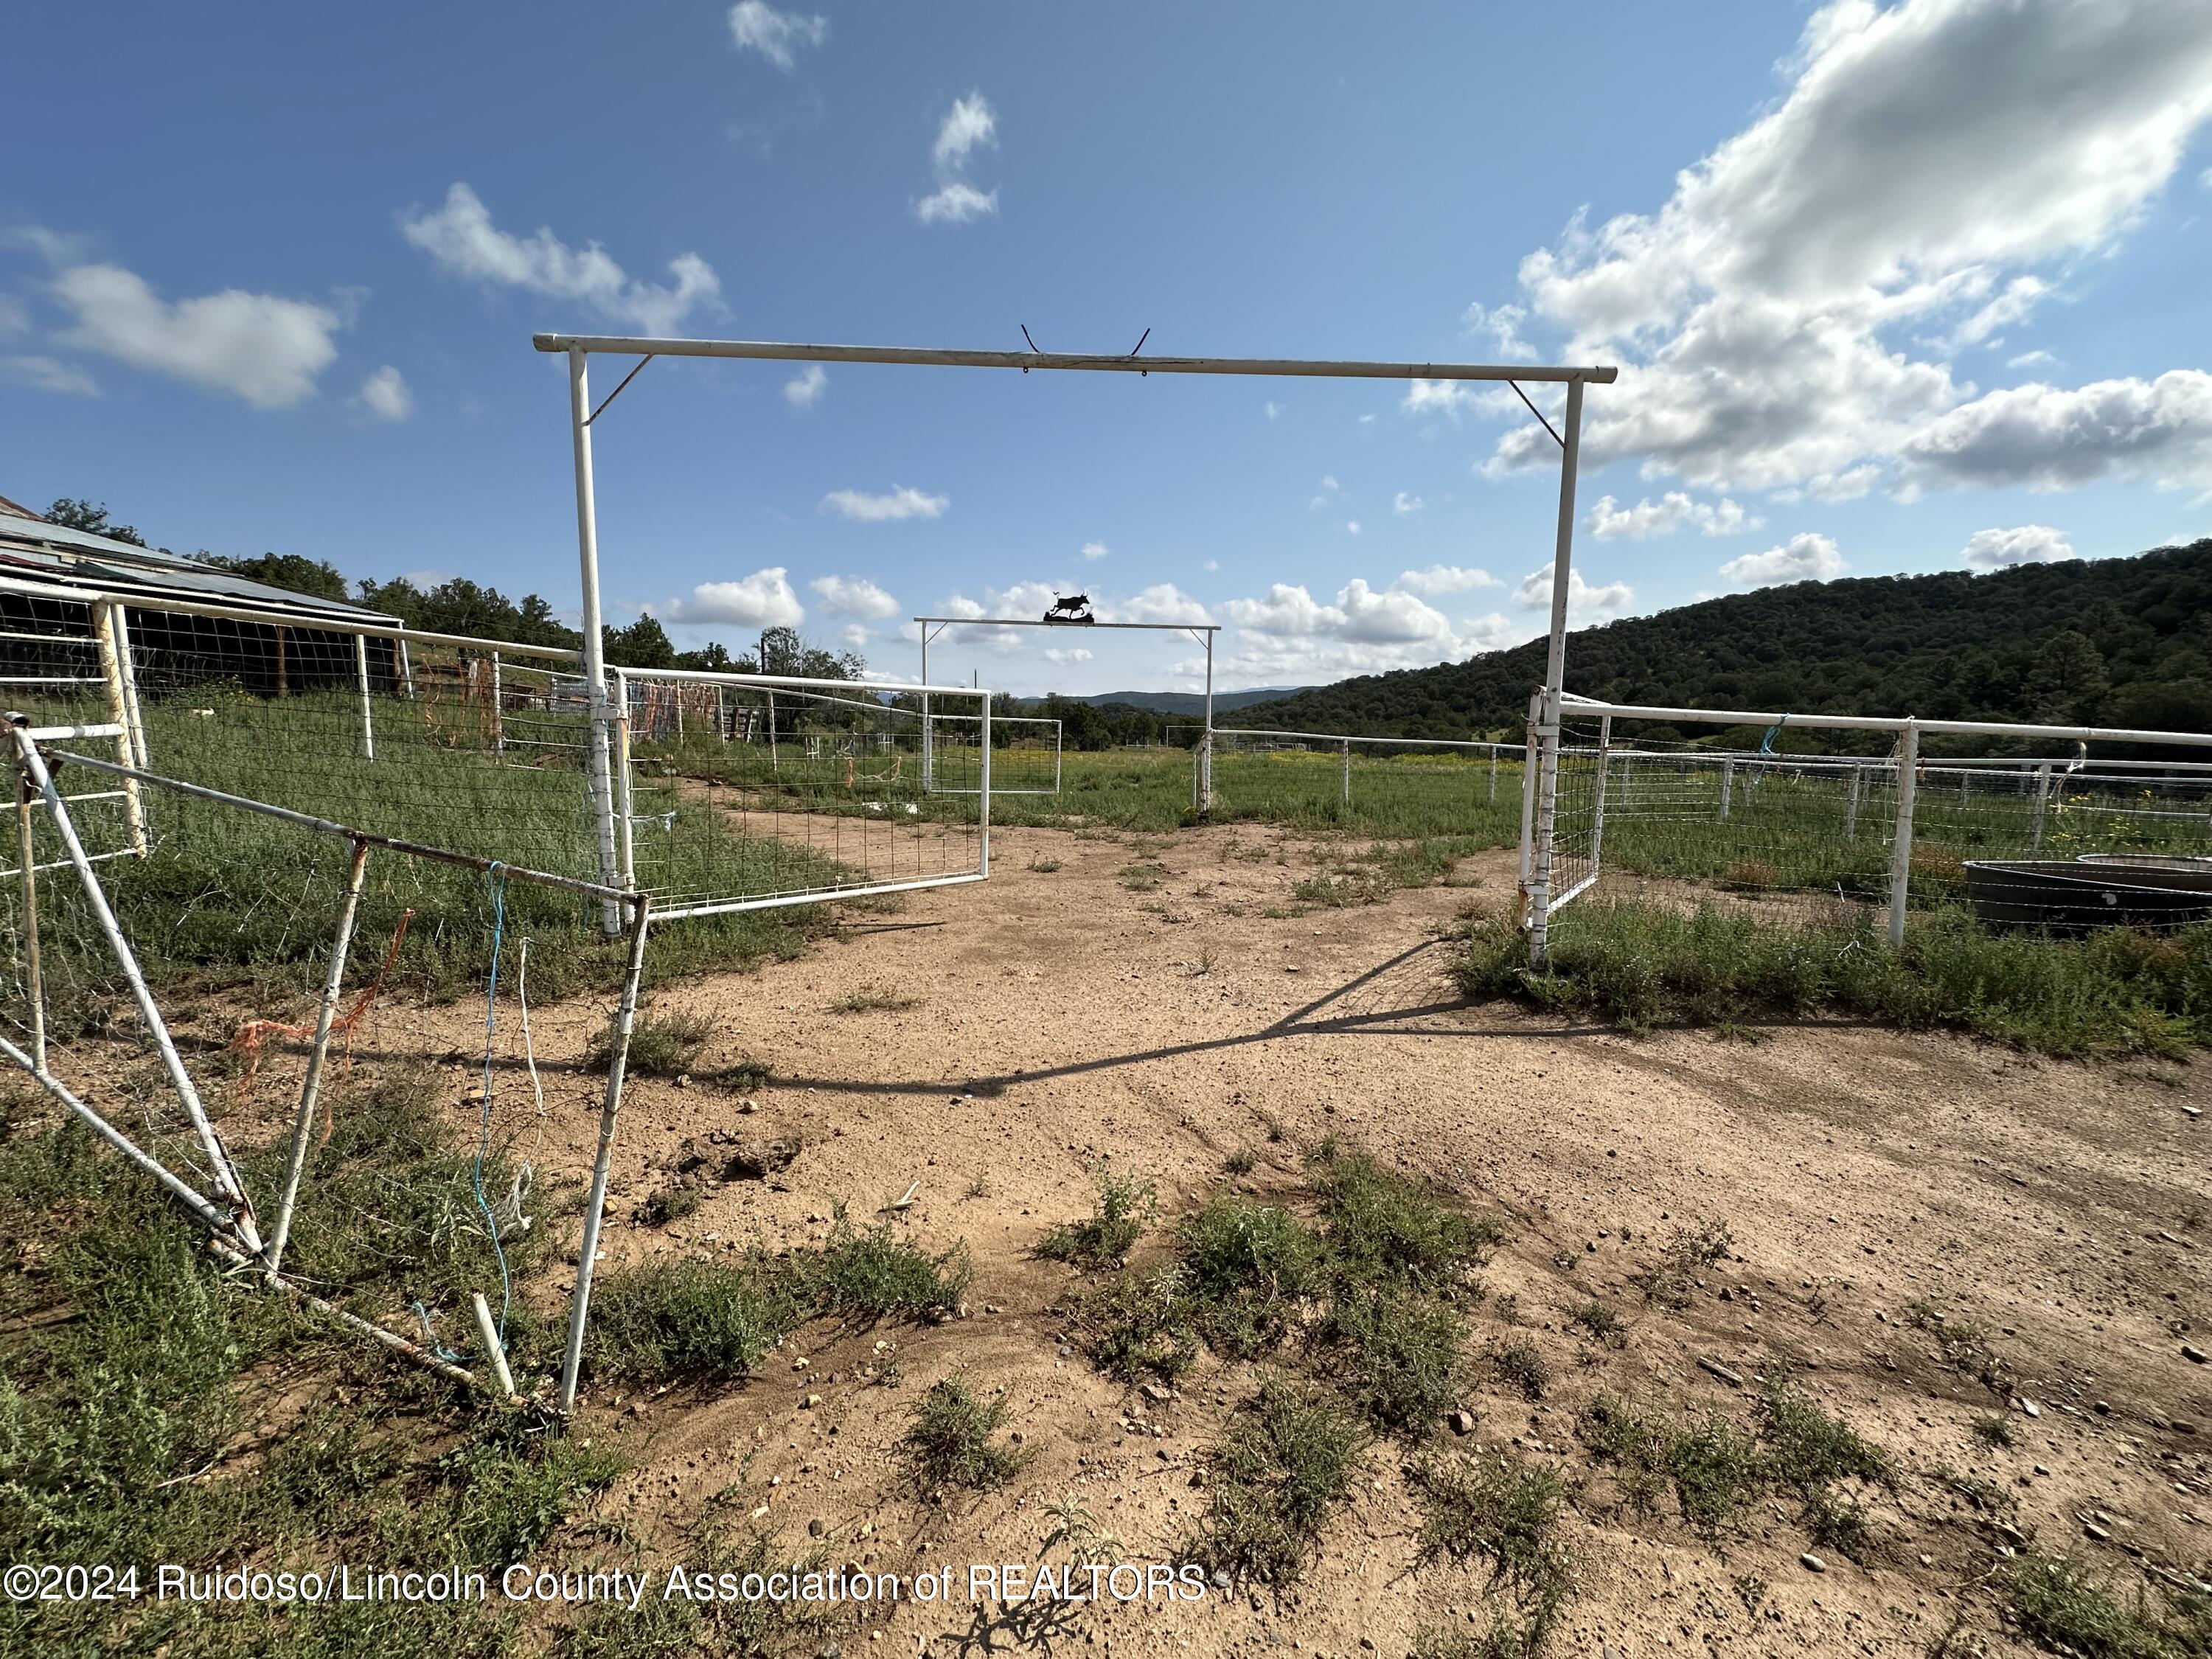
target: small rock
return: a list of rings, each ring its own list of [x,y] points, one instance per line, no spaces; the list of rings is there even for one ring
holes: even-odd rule
[[[1156,1382],[1148,1382],[1141,1385],[1139,1391],[1146,1399],[1158,1402],[1164,1402],[1173,1398],[1170,1390],[1165,1386]]]
[[[2037,1403],[2032,1400],[2022,1399],[2021,1408],[2024,1413],[2032,1419],[2039,1418],[2040,1410]]]
[[[808,1523],[809,1536],[818,1539],[823,1537],[827,1531],[826,1522],[820,1517],[811,1518]]]
[[[1230,1588],[1232,1582],[1231,1574],[1225,1567],[1217,1567],[1212,1576],[1212,1582],[1215,1588],[1224,1589]]]
[[[1463,1437],[1472,1432],[1475,1425],[1475,1419],[1471,1412],[1462,1409],[1448,1413],[1445,1419],[1447,1425],[1454,1435]]]
[[[2111,1534],[2107,1529],[2093,1522],[2084,1523],[2083,1529],[2086,1536],[2096,1541],[2109,1541]]]
[[[2100,1399],[2094,1401],[2093,1408],[2097,1414],[2101,1416],[2109,1415],[2112,1408],[2107,1401]]]
[[[802,1402],[802,1409],[811,1410],[819,1407],[823,1402],[822,1395],[811,1393],[805,1395]]]
[[[2207,1363],[2208,1356],[2203,1351],[2190,1344],[2183,1343],[2180,1351],[2183,1357],[2192,1363],[2202,1364]]]
[[[1801,1555],[1801,1564],[1807,1571],[1821,1574],[1826,1571],[1826,1565],[1823,1559],[1816,1553],[1808,1552]]]
[[[2046,1477],[2050,1474],[2050,1471],[2046,1466],[2038,1463],[2033,1466],[2033,1474],[2041,1477]]]

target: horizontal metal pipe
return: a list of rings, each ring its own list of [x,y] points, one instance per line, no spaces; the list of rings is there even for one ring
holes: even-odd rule
[[[639,897],[622,890],[494,860],[435,848],[369,832],[311,815],[69,751],[60,751],[65,759],[183,793],[293,823],[307,829],[414,856],[486,872],[496,865],[505,877],[528,884],[546,886],[592,897],[635,903]]]
[[[278,1273],[264,1273],[264,1280],[274,1288],[285,1291],[341,1323],[448,1379],[473,1389],[479,1385],[477,1377],[469,1370],[441,1359],[408,1339],[341,1308]],[[219,1236],[210,1238],[210,1250],[235,1267],[250,1267],[258,1266],[258,1258],[251,1257]]]
[[[121,735],[125,728],[118,724],[100,723],[68,726],[33,726],[28,728],[28,734],[34,742],[60,741],[75,739],[111,738]]]
[[[1723,725],[1761,725],[1820,729],[1853,729],[1942,734],[2039,738],[2075,742],[2132,742],[2212,747],[2212,735],[2142,730],[1900,718],[1769,712],[1716,710],[1618,704],[1580,698],[1566,693],[1563,713]]]
[[[1129,630],[1217,633],[1222,630],[1222,625],[1206,623],[1161,623],[1093,622],[1086,623],[1048,622],[1040,619],[940,617],[918,617],[909,619],[920,624],[937,623],[981,626],[1068,629],[1111,629]]]
[[[996,694],[976,687],[942,686],[881,680],[844,680],[758,675],[714,671],[624,668],[610,670],[630,679],[717,684],[733,690],[864,690],[978,696]]]
[[[1238,728],[1215,726],[1213,730],[1215,737],[1261,736],[1321,741],[1334,744],[1371,744],[1478,750],[1521,750],[1526,745],[1498,744],[1475,740],[1457,740],[1359,736],[1258,728]]]
[[[708,357],[828,362],[854,362],[975,368],[1320,378],[1613,383],[1619,371],[1613,366],[1558,367],[1340,360],[1318,360],[1051,353],[537,333],[532,345],[541,352]]]
[[[830,902],[888,894],[975,883],[986,879],[981,872],[975,872],[806,894],[745,900],[713,901],[689,905],[663,899],[651,913],[654,925],[673,921],[746,911]]]

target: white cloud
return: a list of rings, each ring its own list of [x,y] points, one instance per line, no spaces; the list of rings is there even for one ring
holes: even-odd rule
[[[517,288],[551,299],[576,301],[653,337],[672,334],[691,312],[718,306],[720,285],[713,268],[696,253],[685,252],[670,262],[672,282],[664,286],[633,279],[594,241],[580,250],[568,246],[543,226],[526,240],[495,228],[486,207],[465,182],[455,182],[441,208],[402,217],[401,228],[405,239],[454,275],[490,285]]]
[[[821,504],[823,510],[831,511],[846,519],[870,522],[890,521],[917,518],[936,519],[950,507],[949,496],[933,495],[911,487],[896,486],[888,494],[873,495],[846,489],[826,495]]]
[[[1623,581],[1595,586],[1587,581],[1579,568],[1570,571],[1568,605],[1570,619],[1601,619],[1624,613],[1634,602],[1633,588]],[[1529,574],[1514,590],[1517,603],[1530,609],[1548,610],[1553,598],[1553,568],[1548,565]]]
[[[820,363],[812,363],[786,382],[782,389],[786,400],[795,408],[804,409],[811,407],[825,393],[827,384],[826,371]]]
[[[750,628],[796,627],[804,620],[805,611],[781,566],[760,569],[739,580],[707,582],[697,585],[688,597],[670,601],[660,614],[671,623],[733,624]]]
[[[862,577],[832,574],[813,579],[808,586],[817,595],[825,611],[879,620],[896,615],[901,608],[897,600],[873,581]]]
[[[938,189],[915,203],[914,211],[923,223],[963,223],[997,211],[997,189],[983,191],[968,179],[967,170],[974,151],[997,146],[996,115],[979,91],[957,100],[941,122],[932,151],[932,162]]]
[[[1094,562],[1109,556],[1109,549],[1103,542],[1090,541],[1084,544],[1081,548],[1081,556],[1085,560]]]
[[[1424,595],[1435,596],[1504,585],[1499,580],[1483,568],[1434,564],[1423,569],[1402,571],[1394,586],[1406,591]]]
[[[2019,368],[2036,367],[2054,362],[2056,359],[2051,352],[2045,349],[2037,349],[2019,355],[2007,360],[2006,368]]]
[[[1271,400],[1263,404],[1263,408],[1267,419],[1271,422],[1276,422],[1282,409],[1282,405]]]
[[[0,382],[27,386],[44,391],[85,396],[98,396],[100,388],[91,375],[75,365],[48,356],[31,354],[0,357]]]
[[[1093,659],[1094,653],[1085,647],[1048,648],[1041,653],[1045,660],[1060,665],[1085,663]]]
[[[234,289],[168,303],[137,274],[112,264],[85,264],[65,269],[54,279],[54,293],[76,318],[66,343],[104,354],[133,367],[159,372],[238,396],[256,408],[270,409],[295,404],[314,394],[316,377],[337,355],[332,336],[344,323],[338,312],[325,305]]]
[[[1786,94],[1750,125],[1679,174],[1672,197],[1654,214],[1624,214],[1593,228],[1577,217],[1559,243],[1523,260],[1520,284],[1531,312],[1566,331],[1571,361],[1620,361],[1621,380],[1593,397],[1583,448],[1586,465],[1626,456],[1705,488],[1835,489],[1863,466],[1887,470],[1974,394],[1940,357],[1918,356],[1893,341],[1905,329],[1935,336],[1938,351],[1985,339],[2056,292],[2055,280],[2084,256],[2109,251],[2172,174],[2196,131],[2212,115],[2212,9],[2197,0],[1834,0],[1808,21]],[[2165,441],[2145,433],[2127,446],[2070,445],[2051,469],[2019,457],[2011,471],[2080,480],[2086,469],[2126,471]],[[1496,452],[1504,465],[1554,465],[1550,440],[1532,428],[1508,433]]]
[[[873,638],[866,624],[854,622],[838,629],[838,639],[850,651],[860,652],[871,643]]]
[[[1719,566],[1719,574],[1731,583],[1755,587],[1811,580],[1827,580],[1841,575],[1847,568],[1833,540],[1826,535],[1806,532],[1791,537],[1787,542],[1760,553],[1742,555]]]
[[[2050,526],[2032,525],[2005,528],[1986,529],[1972,533],[1960,556],[1961,562],[1970,568],[1989,571],[2027,563],[2073,560],[2078,556],[2063,532]]]
[[[1226,678],[1259,683],[1295,683],[1455,661],[1510,641],[1515,626],[1500,616],[1472,618],[1457,629],[1444,614],[1400,584],[1380,592],[1356,577],[1324,603],[1303,585],[1273,584],[1264,596],[1231,599],[1222,609],[1234,630],[1220,665]]]
[[[393,423],[404,422],[412,414],[415,400],[398,368],[387,364],[372,372],[364,380],[357,394],[358,401],[375,419]]]
[[[1438,413],[1455,416],[1462,408],[1477,403],[1477,397],[1466,382],[1453,380],[1430,380],[1415,379],[1410,382],[1401,404],[1404,412],[1415,415]]]
[[[728,22],[736,48],[755,52],[787,73],[794,68],[799,50],[820,46],[827,38],[830,22],[825,17],[780,11],[762,0],[740,0],[728,13]]]
[[[1204,563],[1203,567],[1204,570],[1209,573],[1218,572],[1219,568],[1219,562],[1218,559],[1208,559]]]
[[[1471,303],[1462,319],[1466,330],[1471,336],[1486,337],[1494,343],[1498,358],[1503,362],[1533,360],[1537,356],[1534,349],[1519,333],[1528,315],[1523,307],[1508,304],[1488,309],[1479,303]]]
[[[1683,491],[1669,491],[1656,501],[1647,498],[1629,507],[1620,507],[1610,494],[1598,499],[1585,519],[1583,526],[1597,539],[1626,538],[1638,540],[1669,534],[1687,526],[1708,536],[1729,535],[1759,526],[1763,520],[1749,514],[1740,504],[1726,497],[1713,502],[1700,501]]]
[[[1393,512],[1400,515],[1410,514],[1422,510],[1425,504],[1423,499],[1403,491],[1395,492],[1393,501]]]
[[[1362,533],[1362,526],[1357,520],[1347,521],[1346,527],[1348,534],[1357,537]]]
[[[2038,490],[2063,489],[2107,477],[2145,478],[2168,488],[2212,485],[2212,374],[2201,370],[2171,370],[2153,380],[2112,379],[2069,390],[2037,383],[1993,392],[1951,410],[1917,434],[1904,450],[1908,480],[1917,483],[2026,485]]]

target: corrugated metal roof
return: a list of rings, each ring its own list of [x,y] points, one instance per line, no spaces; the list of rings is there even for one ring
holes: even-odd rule
[[[190,558],[14,514],[0,514],[0,566],[13,566],[46,577],[97,584],[106,588],[147,590],[149,602],[159,591],[214,599],[228,599],[339,618],[395,622],[392,617],[349,604],[315,598],[253,580]]]

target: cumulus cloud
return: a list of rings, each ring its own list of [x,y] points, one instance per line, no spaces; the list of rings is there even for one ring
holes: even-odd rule
[[[966,177],[974,151],[997,146],[996,115],[979,91],[957,100],[942,120],[932,151],[932,164],[937,188],[915,203],[915,216],[924,223],[963,223],[997,211],[997,190],[981,191]]]
[[[1401,584],[1378,591],[1356,577],[1324,602],[1304,585],[1276,583],[1262,596],[1231,599],[1222,611],[1235,629],[1221,664],[1226,677],[1272,684],[1380,672],[1460,659],[1509,641],[1514,629],[1503,617],[1474,617],[1459,629],[1442,612]]]
[[[1462,320],[1469,335],[1487,339],[1494,347],[1497,358],[1502,362],[1533,360],[1538,354],[1519,332],[1528,317],[1525,307],[1510,304],[1487,309],[1479,302],[1469,305]]]
[[[1568,593],[1569,620],[1603,620],[1626,612],[1634,603],[1633,589],[1623,581],[1595,586],[1588,581],[1579,569],[1571,570]],[[1553,591],[1553,568],[1548,565],[1529,574],[1515,589],[1515,600],[1526,608],[1548,611]]]
[[[786,73],[794,69],[799,51],[820,46],[829,35],[829,21],[825,17],[780,11],[763,0],[741,0],[730,9],[727,21],[736,48],[754,52]]]
[[[1081,556],[1085,560],[1093,562],[1108,557],[1109,550],[1105,543],[1096,541],[1084,543],[1081,548]]]
[[[1094,607],[1102,620],[1185,625],[1206,623],[1212,620],[1204,605],[1170,583],[1151,585],[1127,600],[1103,600]]]
[[[1357,520],[1347,521],[1346,528],[1348,534],[1356,537],[1362,533],[1362,526]]]
[[[1393,496],[1393,513],[1403,516],[1421,511],[1426,503],[1421,498],[1400,490]]]
[[[387,364],[372,372],[364,380],[356,396],[359,403],[374,419],[392,423],[404,422],[414,410],[413,396],[398,368]]]
[[[72,265],[54,277],[53,293],[75,318],[64,342],[126,363],[238,396],[256,409],[287,407],[314,394],[317,376],[337,355],[333,337],[345,321],[337,310],[318,303],[234,289],[168,303],[137,274],[115,264]],[[63,373],[55,389],[81,389],[89,382]]]
[[[1760,553],[1742,555],[1719,566],[1719,574],[1734,584],[1755,587],[1811,580],[1827,580],[1841,575],[1847,568],[1833,540],[1826,535],[1808,532],[1792,537],[1786,542]]]
[[[825,393],[827,383],[826,371],[820,363],[812,363],[786,382],[782,389],[784,398],[794,407],[801,409],[811,408]]]
[[[1961,554],[1961,562],[1970,568],[1989,571],[2027,563],[2065,561],[2078,557],[2064,533],[2052,526],[2030,525],[2007,528],[1989,528],[1972,533]]]
[[[485,284],[520,289],[548,298],[580,303],[652,337],[673,334],[690,313],[718,306],[720,283],[712,267],[696,253],[685,252],[670,262],[671,283],[658,284],[631,278],[597,242],[573,249],[544,226],[525,239],[496,228],[486,206],[466,183],[455,182],[441,208],[403,216],[400,228],[406,240],[452,274]]]
[[[1724,497],[1717,501],[1701,501],[1684,492],[1670,490],[1656,501],[1645,497],[1632,507],[1621,507],[1610,494],[1600,498],[1585,518],[1584,527],[1597,539],[1626,538],[1638,540],[1669,534],[1688,526],[1709,536],[1728,535],[1759,526],[1763,522],[1734,501]]]
[[[1994,392],[1953,410],[1917,433],[1904,450],[1908,479],[1915,483],[2023,484],[2039,491],[2067,489],[2106,477],[2143,478],[2170,488],[2212,484],[2212,373],[2172,369],[2148,381],[2133,378],[2103,380],[2069,390],[2038,383]]]
[[[1045,660],[1058,665],[1085,663],[1093,659],[1094,653],[1085,647],[1048,648],[1041,653]]]
[[[1451,380],[1430,380],[1415,379],[1410,382],[1401,406],[1407,414],[1437,414],[1455,415],[1462,409],[1475,404],[1479,400],[1468,382]]]
[[[1498,579],[1482,568],[1433,564],[1423,569],[1402,571],[1394,586],[1409,592],[1431,597],[1503,585]]]
[[[2169,179],[2212,108],[2212,11],[2197,0],[1832,0],[1808,20],[1784,94],[1753,123],[1680,173],[1665,204],[1591,226],[1577,217],[1557,244],[1524,259],[1519,282],[1529,312],[1566,333],[1571,361],[1618,360],[1621,380],[1591,402],[1584,464],[1638,456],[1648,476],[1672,475],[1705,488],[1796,489],[1817,495],[1862,491],[1904,459],[1908,479],[1964,483],[1990,477],[2075,482],[2112,473],[2209,482],[2199,401],[2170,375],[2029,398],[2138,406],[2120,441],[2096,438],[2065,408],[2024,419],[2017,402],[1959,383],[1943,354],[1987,341],[2052,295],[2067,267],[2112,247]],[[1554,465],[1555,451],[1540,430],[1516,428],[1499,441],[1495,459],[1504,465]],[[1990,425],[2005,428],[2001,460],[1977,441]],[[1937,355],[1921,355],[1898,342],[1911,330]]]
[[[870,522],[900,520],[916,518],[937,519],[950,507],[950,496],[931,495],[911,487],[896,486],[888,494],[870,494],[851,489],[835,490],[823,497],[821,508],[849,520]]]
[[[880,620],[896,615],[901,608],[896,599],[877,584],[866,578],[831,574],[814,579],[808,584],[827,611]]]
[[[805,610],[787,580],[785,567],[775,567],[760,569],[739,580],[707,582],[696,586],[690,596],[670,601],[661,612],[665,620],[674,623],[734,624],[750,628],[797,627],[805,618]]]

